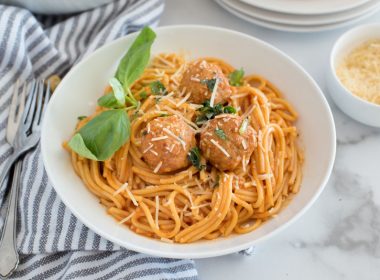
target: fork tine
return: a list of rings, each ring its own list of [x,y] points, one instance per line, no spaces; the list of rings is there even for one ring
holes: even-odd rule
[[[36,97],[36,91],[37,83],[34,81],[33,81],[29,91],[29,95],[27,99],[26,106],[25,105],[26,110],[24,111],[23,118],[23,122],[26,127],[27,127],[30,125],[33,118],[34,113],[35,109]]]
[[[45,93],[44,96],[44,102],[41,115],[40,118],[39,123],[41,123],[42,118],[47,106],[48,102],[50,98],[51,93],[50,88],[50,81],[47,82],[46,90],[43,92]]]
[[[42,108],[38,108],[40,109],[36,113],[35,119],[33,121],[33,129],[37,129],[40,127],[44,112],[47,106],[50,96],[50,83],[48,80],[48,82],[45,89],[44,87],[44,83],[41,83],[41,86],[43,91],[41,97],[41,101],[43,101]],[[37,115],[37,113],[38,113],[40,114],[38,115]]]

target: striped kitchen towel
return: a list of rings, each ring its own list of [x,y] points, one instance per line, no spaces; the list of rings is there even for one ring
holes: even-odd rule
[[[168,259],[149,256],[124,249],[100,237],[90,230],[74,217],[61,201],[50,184],[43,166],[39,146],[37,149],[26,156],[23,167],[18,210],[18,226],[17,243],[21,258],[21,263],[11,278],[16,279],[190,279],[197,279],[197,274],[193,261]],[[64,75],[71,66],[100,46],[116,38],[140,29],[145,25],[156,26],[164,6],[163,0],[119,0],[87,12],[75,15],[61,17],[35,16],[23,8],[0,5],[0,173],[7,158],[11,153],[11,148],[5,139],[8,110],[16,79],[22,82],[27,80],[45,78],[53,74]],[[0,204],[2,211],[0,215],[0,230],[3,224],[5,212],[4,201],[5,188],[3,186],[0,190]]]

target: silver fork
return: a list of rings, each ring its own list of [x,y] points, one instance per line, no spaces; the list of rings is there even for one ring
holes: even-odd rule
[[[46,108],[50,95],[49,84],[44,91],[44,82],[36,82],[28,97],[23,115],[15,136],[14,145],[14,151],[7,163],[5,170],[0,179],[0,185],[1,185],[10,167],[19,157],[37,145],[40,135],[41,124],[43,113]],[[19,184],[22,163],[17,163],[15,167],[14,177],[12,183],[10,196],[5,223],[3,229],[2,236],[0,242],[0,277],[7,277],[16,269],[19,262],[19,258],[16,246],[16,232],[17,210],[17,204]]]

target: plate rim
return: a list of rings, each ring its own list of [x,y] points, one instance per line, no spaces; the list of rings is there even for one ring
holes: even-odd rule
[[[59,197],[65,205],[74,215],[80,221],[95,233],[120,246],[138,252],[156,256],[169,258],[196,259],[215,257],[237,252],[262,242],[274,236],[299,219],[316,201],[326,186],[332,172],[336,155],[336,129],[333,114],[325,96],[316,82],[304,68],[288,55],[279,49],[260,39],[241,32],[229,29],[218,27],[203,25],[185,25],[173,25],[154,28],[154,30],[172,30],[184,28],[199,29],[203,29],[211,31],[225,32],[244,37],[247,39],[255,41],[282,56],[292,64],[305,75],[305,79],[307,79],[315,89],[323,104],[326,109],[327,117],[329,121],[329,137],[331,152],[329,156],[329,162],[324,175],[320,180],[321,183],[311,198],[300,211],[299,211],[286,222],[276,228],[269,233],[252,241],[226,248],[220,248],[216,251],[211,252],[205,251],[203,252],[183,253],[179,249],[173,257],[173,252],[156,250],[130,243],[126,245],[107,233],[87,222],[80,213],[67,202],[65,197],[61,193],[60,189],[55,186],[56,182],[52,174],[51,166],[46,164],[48,156],[47,153],[47,147],[45,144],[48,140],[46,125],[47,119],[43,119],[41,137],[41,151],[44,167],[48,175],[49,180]],[[105,48],[124,40],[135,37],[138,33],[134,32],[107,43],[88,55],[78,63],[71,68],[64,79],[76,73],[77,69],[87,61],[91,59],[94,54],[101,51]],[[45,114],[52,109],[49,105]],[[181,244],[173,244],[180,249]],[[57,95],[53,95],[51,100],[55,99]],[[169,245],[174,245],[162,243],[162,246]],[[62,86],[62,82],[57,88],[58,89]]]
[[[240,13],[244,14],[251,17],[257,18],[258,20],[262,20],[278,24],[283,24],[299,26],[310,26],[330,24],[336,24],[354,19],[362,16],[372,11],[372,9],[376,9],[380,4],[379,0],[369,0],[365,3],[352,9],[348,9],[344,11],[334,13],[318,15],[297,15],[287,14],[269,10],[263,9],[259,7],[251,6],[245,3],[240,0],[220,0],[226,5]],[[285,16],[290,18],[280,18],[277,16]],[[321,19],[317,19],[317,17],[325,17]],[[296,17],[304,17],[304,19],[298,18]],[[339,18],[337,19],[337,15]]]
[[[371,16],[380,10],[380,3],[376,8],[365,14],[356,18],[349,20],[341,22],[329,24],[306,26],[297,25],[283,24],[268,21],[259,19],[252,16],[245,15],[234,9],[228,6],[221,0],[215,0],[217,4],[219,4],[223,9],[241,19],[246,21],[268,29],[281,31],[301,33],[319,32],[337,29],[352,25]]]
[[[279,6],[275,4],[277,3],[269,4],[268,5],[268,1],[248,0],[241,0],[241,1],[253,6],[268,10],[273,11],[291,14],[315,15],[326,14],[334,13],[336,12],[340,12],[357,7],[358,6],[371,0],[362,0],[355,2],[357,3],[354,2],[350,5],[341,5],[341,8],[337,7],[334,9],[327,9],[315,12],[316,11],[295,11],[285,5],[283,6]]]

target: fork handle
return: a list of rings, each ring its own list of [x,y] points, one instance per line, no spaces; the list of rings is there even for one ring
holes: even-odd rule
[[[17,161],[14,171],[9,202],[8,205],[5,222],[3,228],[2,235],[0,241],[0,255],[2,256],[0,259],[0,276],[5,277],[9,276],[17,268],[19,261],[19,256],[17,251],[16,240],[17,211],[17,205],[19,189],[20,181],[20,176],[22,168],[22,161]]]
[[[2,173],[0,175],[0,189],[6,187],[4,183],[4,186],[3,183],[10,170],[10,169],[14,163],[20,155],[19,153],[14,153],[8,158]]]
[[[17,150],[8,158],[2,173],[0,175],[0,189],[3,187],[7,187],[3,185],[3,183],[10,169],[16,160],[22,155],[33,148],[34,148],[35,145],[29,146],[31,145],[27,145]]]

